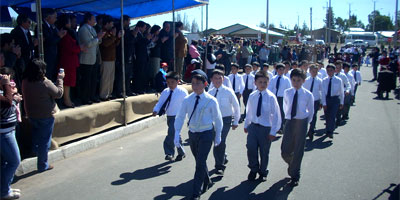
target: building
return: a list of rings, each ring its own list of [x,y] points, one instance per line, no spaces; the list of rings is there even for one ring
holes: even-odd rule
[[[325,43],[329,43],[328,42],[327,38],[328,32],[330,30],[331,38],[330,42],[333,43],[339,43],[344,41],[342,40],[341,39],[341,32],[337,30],[333,29],[329,29],[328,29],[324,27],[324,28],[313,30],[313,35],[314,39],[319,40],[324,40]]]

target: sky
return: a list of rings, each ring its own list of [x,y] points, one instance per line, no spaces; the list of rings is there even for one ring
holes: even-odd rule
[[[251,26],[258,26],[262,22],[266,22],[266,0],[209,0],[209,28],[220,29],[238,23]],[[269,22],[277,27],[281,24],[291,29],[297,24],[299,19],[300,28],[305,22],[310,28],[310,7],[312,7],[312,25],[313,29],[323,28],[324,24],[324,19],[326,14],[327,0],[269,0]],[[349,14],[349,3],[352,16],[354,13],[359,21],[360,19],[366,26],[368,23],[368,16],[373,10],[374,5],[373,0],[331,0],[331,5],[334,13],[334,17],[341,17],[348,20]],[[383,15],[389,15],[394,19],[396,0],[376,0],[376,9]],[[183,17],[186,12],[190,22],[196,20],[201,31],[201,17],[202,7],[198,7],[178,12]],[[172,14],[166,14],[142,19],[142,20],[150,24],[156,24],[161,25],[164,20],[172,20]],[[203,30],[206,30],[205,14],[206,10],[205,5],[203,9],[204,14],[203,25]],[[131,23],[136,23],[136,19]]]

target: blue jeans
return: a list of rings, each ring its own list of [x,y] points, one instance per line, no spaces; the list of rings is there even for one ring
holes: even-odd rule
[[[0,133],[1,135],[1,149],[1,185],[1,197],[3,197],[7,195],[11,192],[10,186],[13,180],[14,176],[15,173],[19,165],[21,160],[20,155],[20,153],[15,136],[15,129],[10,132],[6,133]]]
[[[30,118],[30,121],[32,125],[32,130],[33,150],[36,154],[37,152],[37,168],[39,172],[44,171],[48,169],[49,168],[48,159],[48,152],[51,145],[51,141],[54,124],[54,118],[52,117],[50,118],[40,119],[36,119]]]

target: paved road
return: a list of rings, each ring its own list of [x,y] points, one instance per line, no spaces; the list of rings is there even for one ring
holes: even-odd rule
[[[322,136],[325,121],[317,121],[318,133],[313,142],[308,142],[302,165],[302,176],[299,187],[291,188],[286,185],[289,179],[286,171],[287,166],[280,156],[281,138],[271,145],[268,182],[256,183],[246,181],[248,170],[245,144],[246,138],[241,124],[238,130],[230,132],[227,143],[227,152],[229,156],[229,162],[223,179],[213,175],[213,179],[216,183],[208,192],[203,195],[201,199],[294,199],[298,200],[323,199],[341,200],[348,199],[388,199],[391,191],[400,183],[399,128],[399,100],[373,100],[375,94],[370,93],[376,89],[376,83],[370,83],[366,81],[371,79],[371,68],[363,67],[362,72],[365,80],[359,88],[356,104],[351,110],[350,119],[346,125],[338,128],[333,140]],[[22,190],[22,200],[73,200],[148,199],[184,199],[191,194],[194,171],[194,160],[188,146],[186,146],[187,156],[183,161],[173,163],[164,161],[162,143],[166,133],[166,124],[159,125],[106,144],[102,146],[55,163],[53,170],[40,174],[31,174],[18,180],[13,186]],[[213,170],[214,162],[211,151],[208,161],[209,170]],[[182,135],[187,138],[186,132]]]

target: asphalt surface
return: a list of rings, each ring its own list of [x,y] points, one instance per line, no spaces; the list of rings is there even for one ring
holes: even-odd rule
[[[350,118],[345,125],[338,128],[333,140],[324,137],[324,121],[317,120],[317,135],[312,142],[307,142],[302,166],[299,186],[292,188],[288,186],[287,166],[280,156],[281,138],[273,143],[270,151],[269,174],[266,182],[246,182],[248,174],[246,148],[246,135],[243,131],[243,124],[236,130],[229,133],[227,143],[227,150],[229,162],[223,178],[212,174],[212,178],[215,184],[209,191],[202,195],[202,199],[294,199],[298,200],[323,199],[341,200],[348,199],[384,199],[393,198],[395,194],[394,189],[400,182],[399,129],[400,110],[399,100],[395,99],[392,92],[390,100],[375,100],[376,82],[372,83],[368,82],[372,77],[372,68],[362,67],[363,82],[358,91],[355,106],[351,107]],[[179,162],[165,162],[162,145],[167,129],[166,122],[114,141],[64,160],[54,163],[54,169],[40,174],[32,173],[18,178],[12,187],[22,189],[22,200],[88,200],[163,199],[186,199],[191,196],[195,163],[189,147],[185,146],[186,158]],[[208,169],[213,173],[214,159],[211,151],[208,158]],[[184,140],[188,137],[186,127],[182,133]]]

